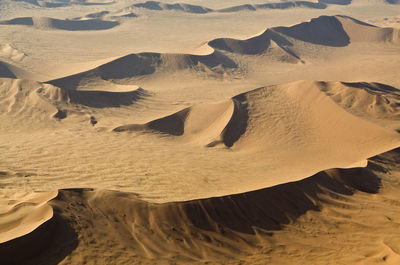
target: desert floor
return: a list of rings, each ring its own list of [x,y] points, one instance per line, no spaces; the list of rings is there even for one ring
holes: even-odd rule
[[[265,0],[189,1],[85,0],[1,0],[0,5],[0,264],[328,264],[400,264],[400,0],[369,0],[271,1]]]

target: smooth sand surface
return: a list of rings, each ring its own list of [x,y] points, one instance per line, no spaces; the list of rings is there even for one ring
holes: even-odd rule
[[[399,222],[400,160],[400,78],[400,2],[379,0],[367,1],[196,1],[112,1],[0,0],[0,264],[369,264],[400,264]]]

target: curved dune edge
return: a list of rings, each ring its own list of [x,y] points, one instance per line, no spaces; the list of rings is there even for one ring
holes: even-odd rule
[[[245,193],[180,202],[160,203],[151,203],[141,200],[137,194],[114,191],[87,189],[68,189],[55,192],[45,200],[48,207],[54,209],[54,215],[44,221],[32,231],[25,230],[26,234],[7,241],[0,244],[0,262],[34,262],[54,260],[60,261],[67,256],[77,247],[80,240],[91,240],[93,246],[106,247],[101,243],[105,241],[119,242],[114,248],[122,248],[140,258],[169,258],[171,253],[194,260],[248,255],[266,238],[271,236],[270,231],[283,229],[285,225],[293,222],[308,211],[320,211],[325,203],[334,203],[342,196],[349,196],[357,192],[378,193],[381,183],[379,174],[386,171],[377,165],[374,160],[383,163],[398,155],[400,150],[396,149],[369,159],[367,168],[333,169],[325,170],[305,179]],[[63,244],[63,248],[56,248]],[[27,251],[20,251],[29,247]]]
[[[0,226],[1,227],[0,234],[0,244],[22,236],[31,232],[36,229],[41,225],[49,220],[53,217],[53,208],[47,203],[58,195],[58,191],[53,192],[49,192],[34,194],[31,196],[26,198],[22,201],[19,201],[12,204],[0,205],[1,209],[0,216],[2,216]]]

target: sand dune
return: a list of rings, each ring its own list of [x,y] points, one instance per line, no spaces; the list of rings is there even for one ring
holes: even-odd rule
[[[339,141],[345,140],[349,144],[371,140],[380,134],[381,129],[370,124],[358,121],[351,115],[339,110],[335,104],[325,95],[328,95],[345,107],[351,110],[357,110],[363,113],[367,107],[369,112],[373,116],[385,115],[384,112],[394,112],[394,120],[399,115],[389,106],[397,107],[397,101],[390,102],[384,95],[386,90],[379,89],[379,85],[357,83],[351,84],[302,81],[274,87],[261,88],[236,96],[231,100],[213,104],[201,104],[180,111],[172,115],[155,120],[143,125],[126,125],[115,128],[115,132],[145,130],[155,131],[180,137],[184,140],[199,142],[206,146],[214,146],[219,143],[223,143],[229,147],[233,146],[239,150],[258,150],[263,153],[267,150],[278,150],[282,151],[284,146],[297,146],[301,143],[320,142],[322,149],[331,148],[336,145],[334,139],[338,137]],[[376,94],[383,94],[380,99],[378,95],[370,95],[371,88],[375,86],[377,90]],[[399,94],[398,90],[394,89],[391,96],[398,100]],[[369,136],[365,138],[360,136],[365,130],[369,131]],[[354,104],[350,105],[340,101],[342,98]],[[280,107],[289,104],[292,108]],[[362,151],[361,146],[357,146],[358,151]],[[300,118],[299,113],[305,113]],[[340,123],[340,127],[335,126]],[[331,154],[334,149],[330,149]],[[270,101],[274,99],[275,103]],[[393,134],[395,140],[396,134]]]
[[[60,30],[75,31],[98,30],[105,30],[110,29],[119,25],[119,22],[115,21],[108,21],[97,19],[75,20],[63,20],[51,18],[43,17],[22,17],[20,18],[15,18],[10,20],[4,21],[0,21],[0,25],[17,25],[32,26],[38,29],[47,30],[56,29]]]
[[[313,19],[309,22],[302,23],[291,27],[278,27],[273,29],[277,32],[281,33],[292,38],[320,45],[335,46],[346,46],[351,42],[393,42],[397,43],[399,39],[399,32],[397,29],[389,28],[381,28],[370,25],[349,17],[343,16],[338,16],[330,17],[322,16],[316,19]]]
[[[133,54],[125,56],[91,70],[82,73],[54,80],[48,81],[48,83],[65,88],[77,88],[81,83],[90,82],[98,80],[113,80],[126,79],[143,76],[150,75],[158,71],[163,71],[172,72],[187,69],[197,71],[209,71],[215,73],[225,72],[236,67],[235,61],[216,51],[208,55],[172,54],[148,53]]]
[[[209,147],[217,144],[223,142],[228,146],[232,146],[238,132],[233,130],[231,127],[239,123],[246,123],[245,117],[240,117],[244,110],[240,109],[234,101],[229,100],[223,102],[211,104],[203,104],[186,109],[185,109],[174,114],[148,123],[143,125],[129,125],[118,127],[113,130],[116,132],[141,130],[152,130],[172,135],[180,136],[184,136],[185,139],[198,142],[206,142]],[[240,132],[243,129],[237,126]]]
[[[75,18],[73,19],[79,21],[79,20],[83,20],[94,19],[101,20],[105,21],[106,19],[117,20],[125,18],[135,18],[139,16],[136,13],[124,11],[111,12],[109,11],[99,11],[101,12],[90,13],[84,16]]]
[[[150,263],[155,261],[184,262],[206,261],[219,262],[231,258],[247,260],[258,253],[257,249],[273,245],[272,235],[285,227],[309,211],[320,211],[327,207],[343,207],[348,197],[362,193],[377,193],[381,186],[381,173],[376,163],[392,163],[391,158],[399,155],[396,150],[371,159],[367,168],[333,169],[320,172],[303,180],[246,193],[191,201],[159,204],[151,203],[141,200],[136,194],[102,190],[84,189],[60,190],[56,193],[46,194],[32,202],[19,205],[18,210],[27,213],[20,231],[25,232],[24,236],[17,234],[3,239],[0,249],[2,262],[17,262],[27,264],[35,264],[45,261],[58,262],[62,260],[74,263],[81,262],[90,257],[93,262],[104,263],[103,257],[93,256],[94,251],[102,251],[107,257],[108,262],[125,263],[134,257],[137,263]],[[15,222],[15,206],[2,215]],[[22,246],[33,246],[23,253],[16,255]],[[320,257],[308,262],[321,262],[326,258]],[[262,259],[257,262],[250,259],[250,263],[262,264]],[[34,213],[43,223],[35,222]],[[43,212],[39,211],[40,206],[48,208]],[[91,242],[91,244],[83,246],[83,242]],[[36,230],[27,229],[36,226]]]
[[[248,4],[230,7],[222,9],[216,10],[219,12],[236,12],[246,10],[254,11],[258,10],[267,9],[284,9],[295,8],[299,7],[300,8],[304,8],[323,9],[327,7],[328,6],[322,3],[317,3],[310,1],[289,1],[287,2],[266,3],[264,4],[254,4],[252,5]]]
[[[320,3],[316,3],[309,1],[298,1],[282,2],[259,4],[246,4],[234,6],[229,7],[220,9],[213,9],[197,5],[193,5],[181,3],[168,4],[160,2],[154,1],[149,1],[142,3],[138,3],[131,6],[131,8],[144,8],[150,10],[155,10],[159,11],[164,10],[176,10],[189,13],[204,14],[214,12],[219,12],[223,13],[245,11],[253,11],[265,9],[285,9],[299,7],[313,8],[318,9],[322,9],[328,7],[324,4]]]
[[[144,3],[138,3],[131,6],[134,7],[145,8],[151,10],[177,10],[186,12],[191,13],[195,13],[199,14],[211,12],[213,10],[211,9],[195,5],[185,4],[181,3],[169,4],[153,1],[148,1]]]
[[[77,113],[76,106],[84,106],[94,108],[107,108],[125,106],[131,105],[142,98],[148,96],[147,92],[140,88],[129,91],[79,91],[60,88],[47,84],[27,80],[11,79],[2,78],[0,81],[0,101],[2,105],[1,111],[14,118],[19,117],[18,120],[28,118],[32,120],[38,119],[42,121],[47,117],[48,119],[52,118],[61,119],[67,118],[69,112]]]

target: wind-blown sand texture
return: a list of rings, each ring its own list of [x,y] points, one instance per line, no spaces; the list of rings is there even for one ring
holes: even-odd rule
[[[322,0],[318,1],[164,1],[92,0],[73,1],[57,0],[0,0],[0,264],[319,264],[400,264],[400,134],[400,1],[353,1]]]

